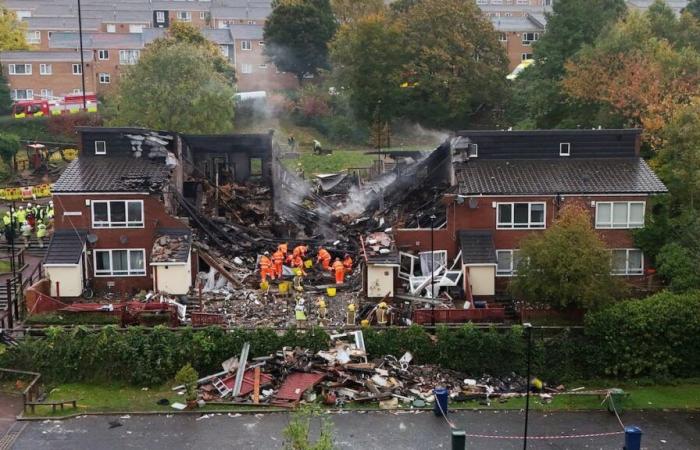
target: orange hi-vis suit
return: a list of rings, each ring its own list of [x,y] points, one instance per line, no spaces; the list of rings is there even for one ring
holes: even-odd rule
[[[298,256],[292,256],[291,265],[294,268],[298,268],[300,269],[302,274],[306,276],[306,272],[304,270],[304,262],[301,256],[297,255]]]
[[[287,256],[287,261],[292,264],[296,257],[304,258],[306,255],[307,247],[303,245],[298,245],[300,246],[295,247],[292,253],[288,255]]]
[[[285,260],[285,256],[283,252],[278,250],[272,254],[272,259],[276,276],[281,278],[283,273],[283,265]]]
[[[343,284],[344,282],[345,271],[345,267],[341,261],[340,260],[336,260],[333,264],[332,268],[335,272],[335,276],[336,284]]]
[[[259,261],[260,269],[261,281],[265,283],[268,275],[273,280],[275,279],[275,275],[270,258],[266,256],[262,256]]]
[[[278,245],[278,251],[280,251],[284,254],[285,258],[288,252],[288,244],[286,243],[282,243]]]
[[[322,264],[323,270],[330,270],[330,268],[331,256],[329,252],[323,248],[321,248],[318,253],[317,260],[317,264],[319,261],[323,263]]]
[[[351,257],[349,256],[347,256],[343,261],[343,266],[344,266],[347,273],[353,272],[352,271],[353,261]]]

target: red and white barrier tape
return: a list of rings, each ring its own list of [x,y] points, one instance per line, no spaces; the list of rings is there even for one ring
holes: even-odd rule
[[[568,435],[546,436],[528,436],[527,440],[541,440],[566,439],[596,437],[620,435],[625,433],[621,431],[615,431],[617,432],[596,433],[588,434]],[[478,438],[499,439],[522,440],[523,436],[484,435],[480,434],[465,434],[466,437]]]

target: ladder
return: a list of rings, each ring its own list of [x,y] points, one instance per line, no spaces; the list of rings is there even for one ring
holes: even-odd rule
[[[219,393],[221,397],[222,398],[226,397],[231,391],[223,382],[220,378],[219,379],[218,377],[213,380],[212,384],[214,387]]]

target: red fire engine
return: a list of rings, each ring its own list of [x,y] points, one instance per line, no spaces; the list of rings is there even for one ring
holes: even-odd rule
[[[83,110],[83,94],[73,94],[58,98],[50,99],[43,99],[21,100],[13,104],[13,115],[15,118],[38,117],[53,115],[76,113]],[[97,96],[93,93],[85,93],[85,101],[88,112],[97,112]]]

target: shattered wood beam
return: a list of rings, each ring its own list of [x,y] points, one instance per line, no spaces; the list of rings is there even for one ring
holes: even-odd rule
[[[212,256],[209,253],[199,246],[197,246],[199,251],[199,256],[208,264],[216,270],[225,278],[230,282],[237,287],[241,288],[241,282],[238,280],[229,272]]]
[[[243,381],[248,356],[250,348],[250,342],[245,342],[242,349],[241,354],[239,358],[239,364],[235,380],[232,396],[235,399],[240,393]]]
[[[255,404],[259,404],[260,390],[260,385],[261,369],[258,365],[254,370],[254,375],[253,398],[253,403]]]

